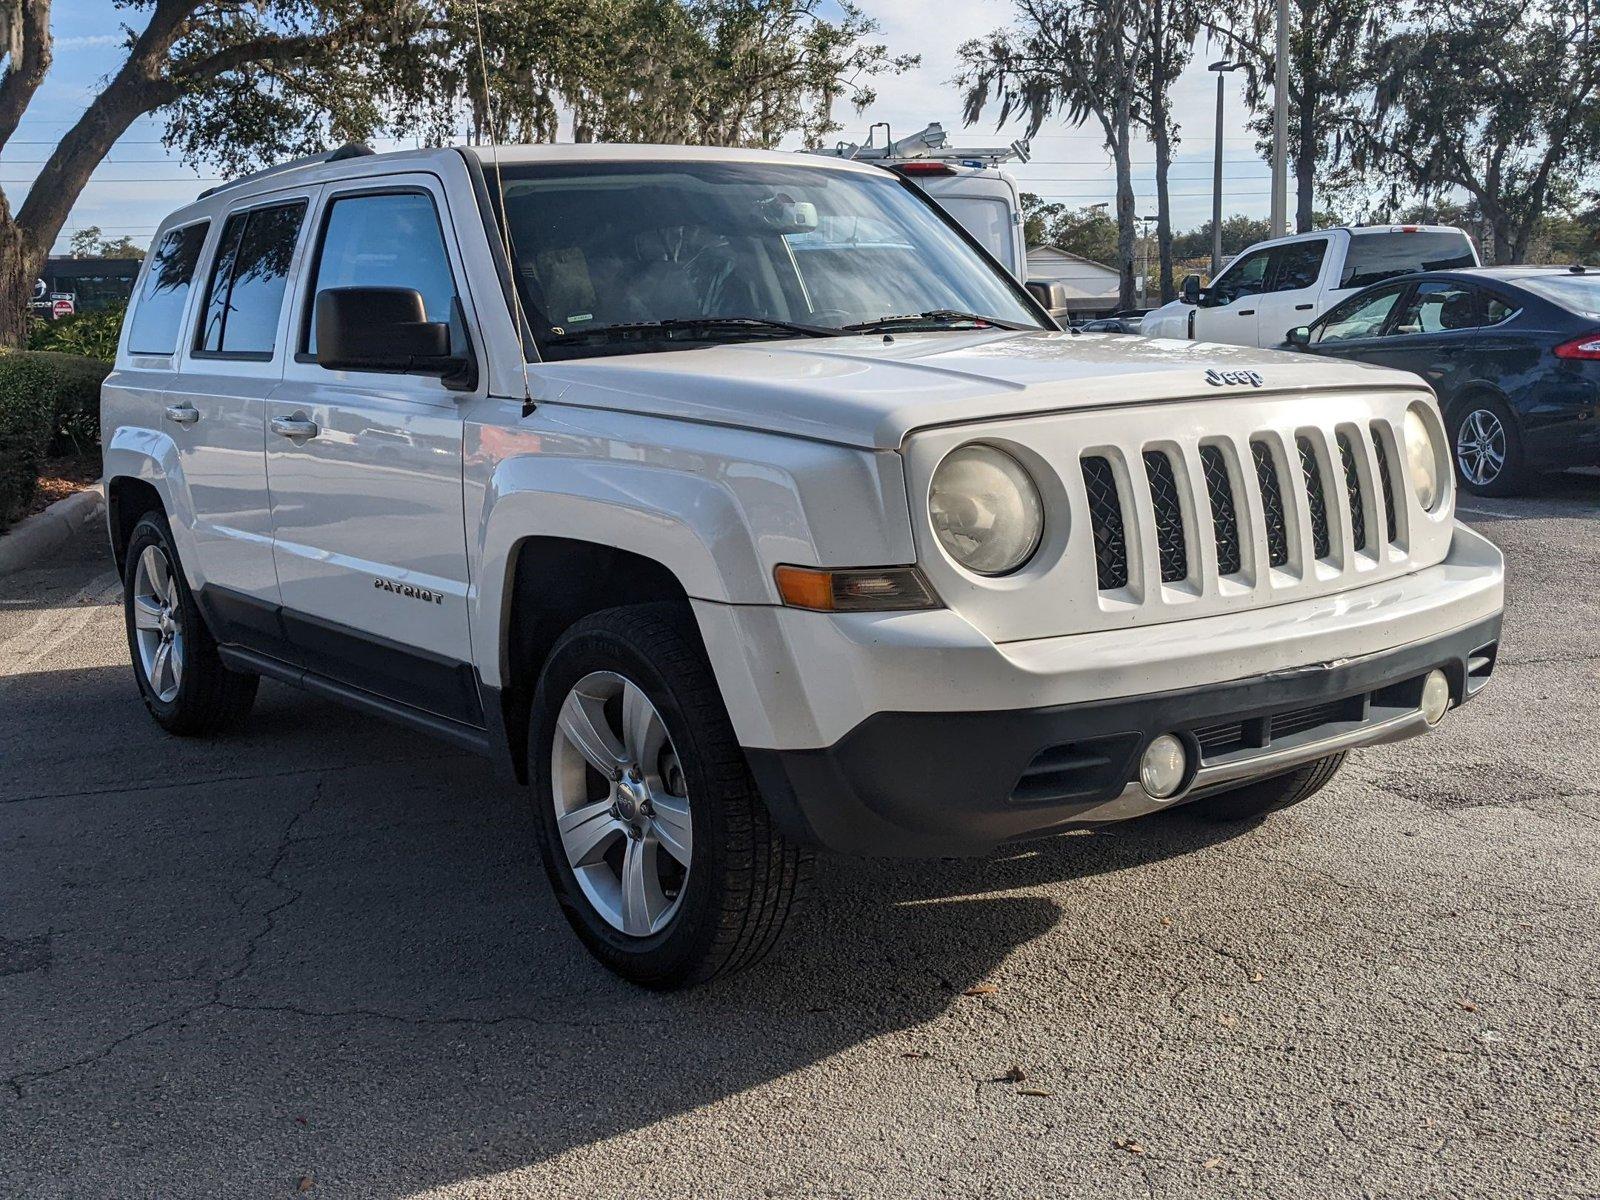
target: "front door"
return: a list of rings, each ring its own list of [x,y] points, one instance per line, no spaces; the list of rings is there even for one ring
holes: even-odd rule
[[[267,469],[272,501],[274,549],[286,630],[311,672],[448,719],[477,725],[483,716],[473,673],[467,610],[468,574],[462,487],[462,421],[455,394],[434,377],[325,369],[315,361],[314,299],[321,290],[343,287],[404,287],[421,293],[429,320],[450,320],[459,270],[441,221],[444,208],[432,176],[385,177],[382,187],[328,188],[316,218],[318,234],[297,302],[297,351],[268,407]]]
[[[1259,298],[1265,287],[1271,249],[1265,248],[1244,255],[1228,266],[1207,289],[1205,300],[1194,312],[1194,334],[1197,341],[1253,346],[1257,344]]]

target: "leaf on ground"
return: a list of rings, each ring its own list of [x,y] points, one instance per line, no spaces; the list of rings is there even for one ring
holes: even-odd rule
[[[1466,1000],[1458,1001],[1459,1007],[1465,1012],[1472,1013],[1479,1011],[1477,1004],[1471,1001]]]
[[[917,1060],[931,1058],[930,1052],[922,1050],[903,1051],[901,1057],[905,1059],[912,1059]]]
[[[1260,983],[1264,981],[1265,976],[1261,971],[1257,970],[1250,975],[1249,983]]]
[[[1223,1168],[1223,1160],[1217,1157],[1213,1157],[1205,1160],[1202,1165],[1205,1170],[1217,1170]]]
[[[1130,1136],[1121,1136],[1114,1140],[1114,1147],[1131,1154],[1140,1155],[1145,1154],[1145,1148],[1137,1140]]]
[[[1230,1014],[1220,1014],[1218,1017],[1218,1023],[1227,1028],[1233,1028],[1237,1023],[1237,1017]]]
[[[1018,1089],[1018,1095],[1027,1097],[1046,1098],[1053,1096],[1053,1092],[1046,1089],[1034,1086]]]
[[[999,990],[997,985],[990,983],[980,983],[972,986],[964,990],[963,995],[971,997],[996,994]]]
[[[302,1176],[298,1181],[296,1188],[298,1192],[303,1193],[311,1191],[315,1187],[313,1179],[309,1176]]]

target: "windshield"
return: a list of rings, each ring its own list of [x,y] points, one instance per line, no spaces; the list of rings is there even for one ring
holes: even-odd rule
[[[823,336],[892,317],[911,317],[894,329],[973,328],[969,314],[1025,328],[1044,328],[1015,283],[985,260],[907,185],[892,176],[768,162],[594,162],[504,166],[504,204],[517,286],[543,359],[635,352],[763,337]],[[671,330],[649,328],[661,322],[677,323]]]

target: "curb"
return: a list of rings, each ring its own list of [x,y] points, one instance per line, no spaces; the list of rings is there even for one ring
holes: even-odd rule
[[[55,502],[42,511],[19,522],[0,538],[0,575],[20,571],[33,565],[65,544],[91,523],[103,518],[105,506],[101,484],[96,485]]]

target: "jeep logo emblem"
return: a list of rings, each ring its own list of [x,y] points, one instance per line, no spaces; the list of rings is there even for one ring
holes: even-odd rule
[[[1264,383],[1263,377],[1255,370],[1220,371],[1209,368],[1204,375],[1205,381],[1214,386],[1237,385],[1249,384],[1254,387],[1262,387]]]

